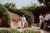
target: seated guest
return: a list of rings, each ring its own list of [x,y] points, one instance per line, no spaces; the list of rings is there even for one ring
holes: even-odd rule
[[[49,13],[49,21],[50,21],[50,13]],[[49,22],[50,23],[50,22]]]
[[[44,22],[47,23],[49,22],[49,13],[47,11]],[[42,21],[41,28],[42,30],[43,28],[43,23]]]
[[[50,19],[49,14],[47,11],[45,18],[45,22],[48,23],[49,23],[49,17]]]

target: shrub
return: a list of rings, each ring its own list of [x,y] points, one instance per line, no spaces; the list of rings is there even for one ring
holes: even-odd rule
[[[21,33],[15,29],[10,28],[8,29],[4,29],[0,30],[0,33]]]
[[[21,32],[15,29],[10,28],[8,29],[2,29],[1,28],[0,33],[35,33],[35,31],[26,29]]]
[[[7,7],[6,9],[1,3],[0,6],[0,16],[2,19],[2,16],[5,16],[9,26],[10,23],[11,21],[11,16],[8,10],[7,11]]]
[[[35,31],[26,29],[25,30],[24,29],[22,33],[35,33]]]

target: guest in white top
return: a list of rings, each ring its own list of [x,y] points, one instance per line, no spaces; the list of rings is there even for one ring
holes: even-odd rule
[[[24,14],[22,18],[21,18],[23,26],[23,30],[24,29],[24,25],[26,21],[26,17],[25,19]]]
[[[50,13],[49,15],[49,24],[50,22]]]
[[[41,13],[39,17],[40,23],[39,27],[40,26],[41,26],[42,21],[43,17]]]
[[[49,18],[49,13],[46,13],[45,20],[45,22],[48,22],[50,17]]]
[[[49,20],[50,18],[50,13],[49,15]]]

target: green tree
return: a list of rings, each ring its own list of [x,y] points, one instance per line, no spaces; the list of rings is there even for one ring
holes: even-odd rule
[[[6,18],[6,20],[2,22],[5,22],[6,21],[6,24],[10,25],[10,22],[11,22],[11,16],[8,10],[7,10],[7,8],[4,7],[2,4],[0,4],[0,18],[1,18],[3,19]],[[3,18],[3,17],[5,17]]]
[[[33,11],[34,12],[36,7],[38,6],[34,3],[35,4],[31,3],[31,5],[26,7],[23,6],[22,9],[24,11]]]
[[[37,0],[41,3],[44,3],[44,5],[50,5],[50,0]]]
[[[3,5],[8,9],[16,9],[16,8],[15,4],[11,3],[7,3]]]

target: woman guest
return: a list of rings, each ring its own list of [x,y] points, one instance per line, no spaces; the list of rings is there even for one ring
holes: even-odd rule
[[[24,29],[24,25],[26,21],[26,19],[24,15],[23,16],[22,18],[21,18],[23,26],[23,30]]]

